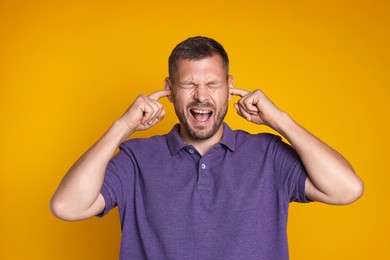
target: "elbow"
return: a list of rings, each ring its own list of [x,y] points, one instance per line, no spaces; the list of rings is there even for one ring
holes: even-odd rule
[[[63,204],[54,197],[53,197],[50,202],[50,210],[53,216],[62,220],[68,220],[65,208]]]
[[[353,194],[354,196],[352,201],[351,202],[351,203],[354,202],[363,196],[364,192],[364,183],[360,178],[355,186]]]
[[[345,191],[344,191],[342,196],[340,196],[340,201],[336,204],[342,205],[346,205],[351,204],[358,200],[360,198],[361,198],[364,192],[364,182],[359,178],[352,184],[351,184],[349,188]]]
[[[50,210],[52,214],[53,215],[57,218],[66,221],[75,221],[79,220],[79,218],[73,214],[71,210],[66,206],[66,204],[53,197],[50,202]]]

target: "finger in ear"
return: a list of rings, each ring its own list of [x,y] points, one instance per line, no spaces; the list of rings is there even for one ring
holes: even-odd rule
[[[172,89],[173,85],[169,77],[166,77],[164,81],[164,85],[165,89],[170,90],[171,90],[172,93]],[[170,102],[172,103],[172,95],[168,95],[167,97]]]

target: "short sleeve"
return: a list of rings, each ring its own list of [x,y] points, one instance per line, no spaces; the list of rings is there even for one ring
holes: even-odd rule
[[[128,154],[124,150],[120,150],[109,162],[107,166],[101,192],[105,202],[105,207],[102,213],[98,214],[97,217],[102,217],[108,213],[112,209],[117,206],[120,208],[125,205],[126,198],[131,192],[132,186],[133,188],[132,182],[134,174],[134,167],[131,159]]]
[[[307,173],[301,160],[299,156],[292,146],[282,141],[282,139],[278,136],[273,137],[273,147],[274,163],[276,186],[277,184],[278,188],[285,197],[285,199],[289,202],[295,201],[300,202],[311,202],[305,195],[305,185],[307,177]]]

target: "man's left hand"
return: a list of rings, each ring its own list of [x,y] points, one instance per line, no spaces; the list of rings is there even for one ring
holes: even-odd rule
[[[236,109],[238,114],[249,121],[258,124],[263,124],[268,126],[274,129],[274,130],[278,130],[277,123],[277,118],[281,116],[284,112],[271,102],[265,94],[261,90],[256,90],[252,92],[243,89],[233,88],[229,89],[230,94],[235,95],[241,97],[234,105]]]

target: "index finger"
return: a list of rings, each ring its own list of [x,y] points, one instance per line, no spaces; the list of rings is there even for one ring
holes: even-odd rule
[[[151,98],[155,100],[157,100],[163,97],[169,96],[171,94],[171,90],[167,89],[163,89],[165,90],[160,90],[155,92],[148,96]]]
[[[243,89],[235,88],[229,88],[229,93],[233,95],[237,95],[238,96],[243,97],[250,93],[249,91]]]

